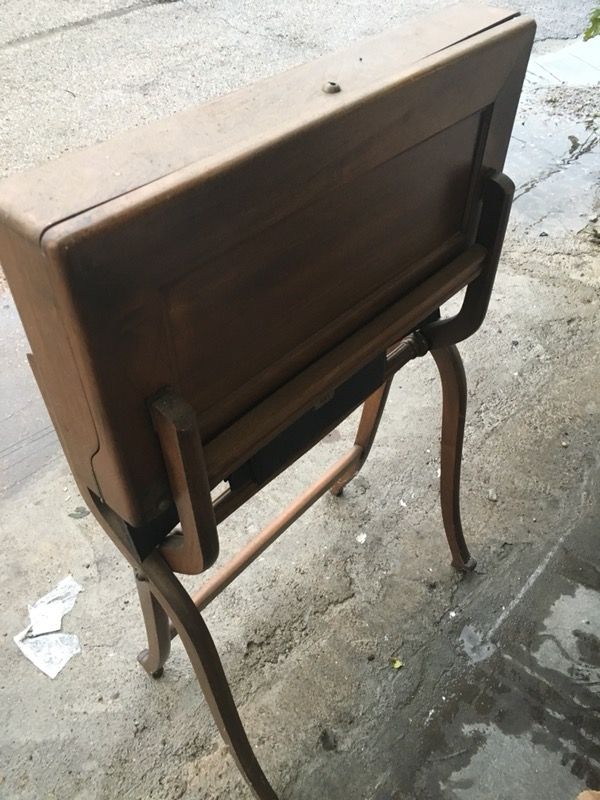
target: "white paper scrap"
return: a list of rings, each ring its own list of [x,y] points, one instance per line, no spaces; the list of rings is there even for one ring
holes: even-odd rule
[[[81,653],[79,638],[73,634],[56,632],[35,636],[31,636],[31,625],[13,638],[15,642],[23,654],[39,669],[53,680],[74,655]]]
[[[22,652],[34,665],[51,678],[55,678],[72,657],[82,651],[77,635],[60,632],[63,616],[73,608],[78,594],[84,589],[69,574],[55,588],[35,602],[29,609],[30,625],[14,637],[14,641]]]
[[[33,636],[60,631],[63,616],[73,608],[78,594],[82,589],[81,585],[69,574],[67,577],[60,581],[56,587],[29,607],[29,613],[31,625],[31,635]]]

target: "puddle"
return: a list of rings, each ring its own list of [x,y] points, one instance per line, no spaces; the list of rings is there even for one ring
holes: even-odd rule
[[[531,58],[520,108],[513,132],[505,169],[515,183],[516,190],[511,219],[512,224],[524,229],[530,234],[541,236],[563,235],[567,233],[577,233],[585,228],[594,212],[595,196],[600,184],[600,119],[574,119],[559,113],[551,113],[541,100],[537,90],[550,87],[574,88],[600,85],[600,37],[585,43],[581,41],[554,53]]]
[[[465,653],[473,665],[487,659],[496,651],[496,646],[492,643],[486,642],[480,632],[470,625],[466,625],[461,632],[459,639]]]
[[[573,165],[578,159],[589,152],[588,148],[594,149],[599,137],[592,125],[581,120],[574,120],[567,117],[537,112],[531,110],[515,123],[506,164],[506,169],[515,183],[517,200],[524,195],[531,186],[543,178]]]
[[[516,189],[511,218],[512,223],[527,229],[529,233],[540,235],[561,235],[580,232],[588,223],[594,207],[594,196],[600,183],[600,133],[595,124],[547,114],[529,111],[525,119],[518,121],[511,142],[506,164],[506,172],[515,181]]]
[[[560,753],[551,751],[535,740],[535,730],[518,735],[506,734],[495,725],[477,724],[463,725],[462,733],[477,749],[467,765],[453,772],[440,786],[442,796],[448,800],[481,800],[488,797],[497,800],[514,800],[518,798],[575,798],[585,787],[580,779],[564,768],[563,758]]]
[[[542,630],[539,635],[541,642],[537,649],[533,652],[533,656],[541,667],[559,672],[576,683],[584,685],[597,695],[600,684],[600,594],[596,591],[583,586],[578,586],[573,595],[564,595],[558,598],[551,607],[550,612],[544,620]]]
[[[512,222],[526,228],[528,233],[540,236],[554,236],[579,233],[591,221],[594,204],[593,199],[600,180],[600,152],[582,158],[580,162],[570,165],[568,169],[561,169],[552,174],[518,199],[513,205]]]
[[[471,621],[460,632],[461,669],[452,682],[441,687],[444,703],[438,703],[425,718],[422,765],[418,777],[419,796],[447,800],[511,800],[522,797],[549,800],[573,800],[586,788],[600,789],[600,772],[597,693],[600,682],[600,574],[597,561],[597,513],[590,522],[555,543],[489,629],[472,612],[482,597],[464,612]]]

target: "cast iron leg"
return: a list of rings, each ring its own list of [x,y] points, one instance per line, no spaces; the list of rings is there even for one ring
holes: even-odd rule
[[[460,571],[472,571],[477,564],[470,554],[464,538],[460,514],[460,476],[467,397],[466,377],[462,360],[458,350],[454,344],[431,351],[439,371],[441,379],[443,399],[443,410],[441,444],[441,466],[440,489],[443,522],[452,557],[452,565]]]
[[[191,598],[158,551],[154,550],[142,563],[143,574],[148,580],[152,593],[173,623],[185,647],[204,695],[221,734],[242,774],[258,800],[277,800],[277,796],[265,776],[251,748],[241,721],[214,642],[202,617]]]
[[[354,444],[361,447],[363,451],[359,464],[335,483],[330,490],[333,495],[340,496],[343,492],[344,487],[355,477],[366,461],[376,435],[392,382],[391,377],[375,391],[364,403],[357,433]]]
[[[148,639],[148,649],[141,651],[137,660],[152,677],[157,678],[162,677],[164,665],[170,653],[171,641],[168,616],[152,594],[147,578],[135,570],[136,583]]]
[[[83,492],[91,508],[111,539],[135,569],[139,580],[146,577],[148,584],[141,592],[142,607],[155,610],[155,605],[148,606],[145,589],[149,590],[155,603],[160,604],[162,613],[171,620],[185,647],[204,695],[221,734],[242,774],[258,800],[279,800],[261,769],[249,743],[232,696],[216,647],[202,617],[188,594],[158,550],[154,551],[140,563],[127,527],[119,516],[84,488]],[[150,633],[156,624],[160,631],[165,619],[151,614]],[[157,665],[161,660],[159,647],[150,657]]]

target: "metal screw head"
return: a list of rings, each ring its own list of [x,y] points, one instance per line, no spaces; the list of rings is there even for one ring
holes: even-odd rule
[[[328,81],[323,84],[322,89],[323,93],[332,94],[337,93],[341,91],[341,86],[337,82],[333,81]]]

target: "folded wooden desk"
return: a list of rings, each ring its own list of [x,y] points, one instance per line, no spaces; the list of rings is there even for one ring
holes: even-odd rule
[[[455,343],[474,333],[485,317],[514,189],[502,169],[535,28],[531,20],[503,10],[460,4],[230,95],[5,181],[0,190],[0,257],[31,344],[33,368],[82,496],[135,571],[150,645],[139,658],[151,675],[161,674],[174,634],[182,638],[214,717],[246,780],[260,799],[277,797],[253,756],[213,643],[199,611],[326,490],[339,494],[368,456],[394,373],[409,360],[431,351],[441,373],[443,392],[441,487],[443,519],[455,567],[473,567],[462,533],[459,509],[459,478],[466,398],[465,377]],[[201,573],[218,558],[218,524],[364,402],[356,443],[339,462],[191,598],[173,573]],[[462,308],[454,318],[440,318],[439,306],[466,287]]]

